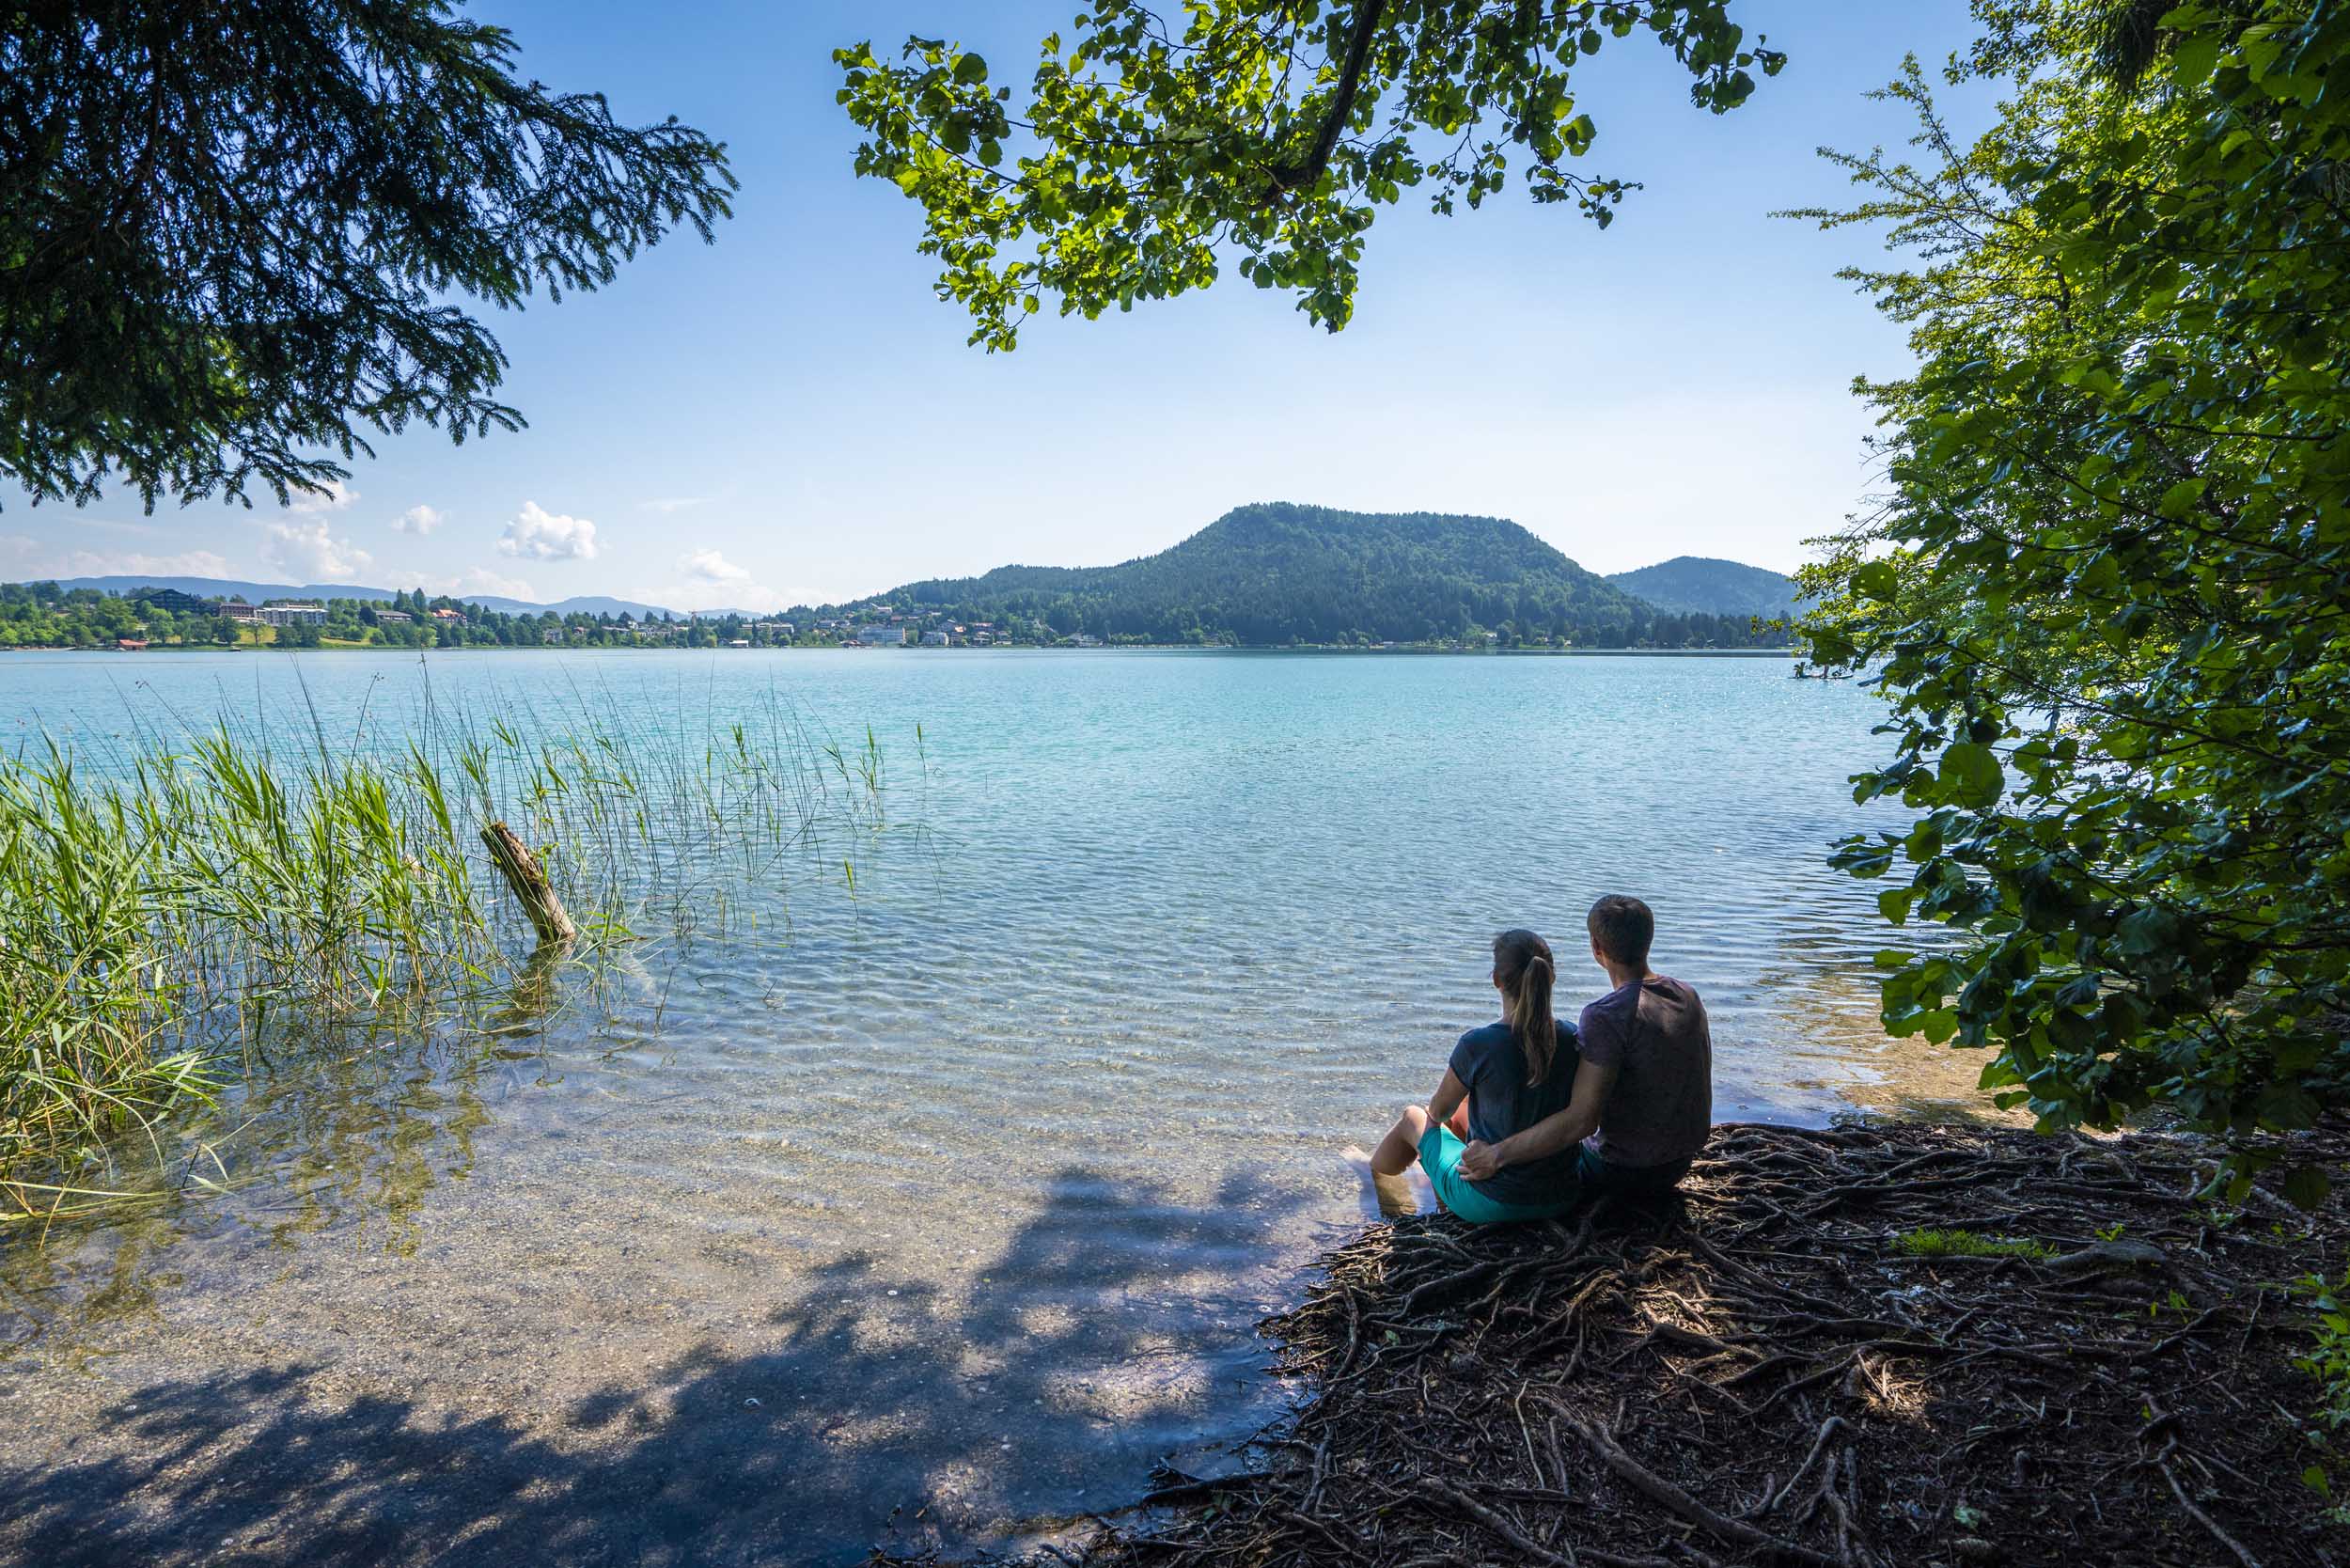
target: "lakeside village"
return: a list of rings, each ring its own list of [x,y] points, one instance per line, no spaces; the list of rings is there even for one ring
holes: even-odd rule
[[[574,648],[657,647],[692,649],[1043,647],[1078,648],[1150,644],[1152,639],[1094,633],[1006,611],[1001,620],[976,620],[947,609],[876,604],[782,617],[727,612],[655,617],[549,609],[505,611],[449,597],[404,589],[388,600],[209,599],[168,588],[135,588],[120,594],[40,582],[0,584],[0,650],[363,649]],[[1469,625],[1460,635],[1408,643],[1358,637],[1348,642],[1300,646],[1459,651],[1510,647],[1563,648],[1564,638],[1527,638]],[[1684,646],[1668,639],[1641,639],[1645,647]],[[1203,635],[1200,645],[1231,640]]]
[[[276,647],[412,649],[644,646],[687,648],[1040,646],[1101,647],[1102,638],[1016,619],[1001,623],[955,619],[939,611],[901,610],[885,604],[791,619],[728,612],[678,617],[498,610],[475,603],[403,590],[388,601],[271,599],[255,605],[238,598],[209,600],[173,588],[143,588],[118,594],[39,583],[0,585],[0,649],[49,650]]]

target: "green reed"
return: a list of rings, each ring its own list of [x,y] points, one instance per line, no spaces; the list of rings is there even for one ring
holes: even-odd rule
[[[754,716],[701,740],[642,735],[588,703],[547,723],[535,713],[422,713],[396,749],[331,743],[319,725],[290,757],[261,736],[220,728],[176,747],[147,737],[122,755],[86,761],[56,745],[0,762],[0,1222],[75,1211],[122,1195],[113,1177],[125,1158],[164,1159],[162,1131],[174,1109],[222,1099],[275,1041],[367,1027],[477,1022],[520,993],[546,994],[549,966],[481,850],[479,827],[502,818],[533,848],[584,933],[578,949],[559,956],[590,973],[622,943],[724,924],[734,886],[781,878],[791,862],[854,879],[839,845],[884,828],[885,769],[877,741],[843,749],[772,698]]]

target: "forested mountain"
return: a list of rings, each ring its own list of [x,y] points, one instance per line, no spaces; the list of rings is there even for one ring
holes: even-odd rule
[[[1508,646],[1746,647],[1782,640],[1755,635],[1745,614],[1724,617],[1663,610],[1581,567],[1519,525],[1500,519],[1431,514],[1365,514],[1283,503],[1243,506],[1166,552],[1106,568],[1002,567],[977,578],[916,581],[878,598],[899,608],[936,609],[967,620],[1038,622],[1064,635],[1085,633],[1109,640],[1254,645],[1493,641]]]
[[[1661,608],[1684,613],[1786,619],[1801,612],[1794,580],[1784,574],[1725,559],[1682,556],[1658,564],[1608,576],[1607,582]]]
[[[1731,562],[1684,557],[1608,579],[1590,572],[1521,526],[1497,518],[1424,514],[1370,514],[1273,502],[1239,508],[1170,549],[1115,566],[1085,568],[1006,566],[974,578],[923,580],[845,604],[790,611],[801,627],[820,627],[841,638],[869,626],[917,634],[935,623],[983,623],[989,643],[1050,643],[1085,635],[1109,642],[1255,646],[1395,644],[1528,647],[1736,648],[1783,645],[1783,630],[1757,631],[1751,618],[1785,615],[1793,585],[1778,574]],[[592,596],[543,606],[490,595],[431,603],[469,611],[475,625],[439,628],[439,642],[535,645],[544,630],[532,618],[660,619],[672,612],[633,602]],[[364,604],[404,604],[406,593],[357,585],[274,585],[218,578],[86,577],[40,586],[53,594],[126,594],[147,588],[175,588],[205,599],[311,599],[347,607],[351,632]],[[737,635],[757,615],[706,610],[697,619]],[[87,640],[26,625],[22,641]],[[103,642],[118,634],[93,621],[83,631]]]

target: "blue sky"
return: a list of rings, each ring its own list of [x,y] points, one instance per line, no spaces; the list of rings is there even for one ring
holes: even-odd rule
[[[916,209],[889,186],[850,176],[855,132],[835,105],[832,47],[868,38],[890,49],[911,31],[960,38],[1013,83],[1073,0],[905,0],[652,8],[584,0],[490,0],[470,9],[518,33],[525,71],[560,88],[599,88],[634,120],[674,113],[727,142],[743,190],[713,247],[676,238],[638,259],[606,290],[492,318],[513,364],[505,390],[531,428],[456,446],[427,429],[384,440],[331,504],[141,510],[127,495],[77,510],[0,494],[0,577],[145,572],[406,586],[548,600],[603,592],[685,608],[828,601],[1010,562],[1098,565],[1156,551],[1249,500],[1505,515],[1603,572],[1694,553],[1789,569],[1870,490],[1851,377],[1900,369],[1901,336],[1833,273],[1876,253],[1859,231],[1824,234],[1769,212],[1844,197],[1846,184],[1812,149],[1901,143],[1911,129],[1897,107],[1865,101],[1912,50],[1934,65],[1969,36],[1963,0],[1746,0],[1736,14],[1794,58],[1744,109],[1719,118],[1688,106],[1684,80],[1654,46],[1628,39],[1577,71],[1578,99],[1601,128],[1588,170],[1645,180],[1610,230],[1512,195],[1447,221],[1407,201],[1373,227],[1355,324],[1335,337],[1309,326],[1286,296],[1237,282],[1093,322],[1040,316],[1010,356],[965,348],[963,315],[933,298]]]

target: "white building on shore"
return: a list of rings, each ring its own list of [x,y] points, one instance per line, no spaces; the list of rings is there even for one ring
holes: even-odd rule
[[[325,619],[324,606],[317,603],[277,601],[258,606],[238,603],[224,604],[221,613],[232,620],[244,624],[278,626],[304,624],[322,624]]]

